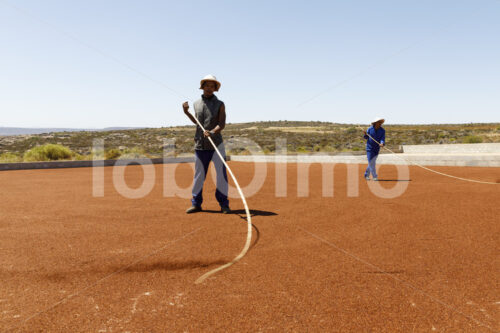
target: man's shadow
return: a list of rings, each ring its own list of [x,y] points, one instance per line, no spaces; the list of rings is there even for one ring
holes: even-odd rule
[[[201,268],[207,268],[212,266],[225,264],[226,262],[222,260],[215,260],[211,261],[198,261],[176,262],[162,261],[150,264],[136,264],[124,270],[125,273],[130,272],[144,272],[158,270],[168,270],[166,271],[179,270]],[[272,212],[257,210],[250,210],[250,217],[259,216],[276,216],[276,213]],[[255,231],[255,238],[248,251],[255,247],[259,241],[260,237],[260,231],[252,222],[252,227]],[[231,213],[225,215],[238,215],[238,217],[245,221],[247,220],[246,211],[242,209],[238,210],[232,210]],[[219,210],[204,210],[199,213],[217,213],[223,215]]]
[[[409,182],[412,180],[410,179],[378,179],[379,182]]]
[[[116,266],[111,266],[104,270],[101,267],[90,270],[94,273],[111,272],[115,273],[118,271],[121,273],[149,272],[158,270],[173,271],[177,271],[201,268],[206,268],[227,263],[225,260],[220,259],[218,260],[205,261],[199,260],[177,261],[168,261],[162,260],[151,263],[135,263],[123,268]],[[70,272],[54,272],[54,273],[42,276],[47,280],[55,282],[63,281]],[[250,210],[251,217],[260,216],[274,216],[278,215],[277,213],[258,210]],[[231,213],[225,215],[236,215],[240,218],[245,221],[247,220],[246,211],[242,209],[230,211]],[[252,222],[252,227],[255,231],[255,238],[249,249],[249,251],[256,246],[260,238],[260,231]],[[217,213],[222,215],[221,211],[213,210],[204,210],[201,212],[212,213]],[[81,274],[79,270],[77,274]]]
[[[255,210],[251,209],[250,212],[251,217],[258,216],[274,216],[278,215],[277,213],[266,211],[259,210]],[[231,211],[228,215],[232,214],[239,215],[244,214],[243,218],[246,220],[246,212],[243,208],[238,210],[231,210]],[[221,214],[221,211],[217,210],[202,210],[201,213],[216,213]]]

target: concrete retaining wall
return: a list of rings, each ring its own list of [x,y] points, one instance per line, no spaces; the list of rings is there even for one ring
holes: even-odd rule
[[[394,164],[398,165],[409,164],[418,164],[428,166],[469,166],[492,167],[500,167],[500,143],[487,143],[483,144],[453,144],[431,145],[406,145],[401,147],[404,153],[396,154],[385,153],[378,156],[377,164]],[[314,154],[312,155],[283,155],[279,156],[269,155],[243,156],[232,156],[231,160],[235,161],[252,162],[267,162],[310,163],[336,163],[359,164],[367,164],[366,155],[322,155]]]
[[[394,164],[398,165],[409,164],[407,165],[418,164],[428,166],[468,166],[491,167],[500,167],[500,154],[464,155],[431,155],[409,154],[381,154],[376,162],[379,164]],[[282,155],[275,156],[271,155],[238,156],[231,156],[231,161],[250,162],[267,162],[271,163],[275,162],[280,163],[335,163],[358,164],[367,164],[366,156],[357,156],[335,155],[331,156],[321,155],[290,155],[286,156]]]
[[[412,154],[500,154],[500,143],[478,143],[476,144],[446,144],[424,145],[403,145],[402,148],[403,153]]]
[[[192,157],[179,157],[173,158],[137,159],[109,160],[83,161],[62,161],[40,162],[5,163],[0,163],[0,171],[19,170],[42,169],[76,168],[99,166],[114,166],[118,161],[118,165],[139,164],[155,164],[178,163],[187,163],[194,162],[194,156]]]

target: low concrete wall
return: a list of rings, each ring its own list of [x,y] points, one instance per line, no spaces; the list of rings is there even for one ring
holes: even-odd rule
[[[487,143],[483,144],[453,144],[431,145],[408,145],[402,146],[403,153],[394,154],[383,151],[379,156],[377,162],[379,164],[394,164],[398,165],[409,164],[418,164],[428,166],[469,166],[492,167],[500,167],[500,143]],[[323,163],[367,164],[366,155],[326,155],[314,154],[310,155],[304,154],[302,155],[279,155],[231,156],[231,160],[235,161],[250,162]]]
[[[19,170],[42,169],[76,168],[99,166],[114,166],[117,162],[121,165],[136,164],[155,164],[178,163],[187,163],[194,162],[194,156],[192,157],[179,157],[173,158],[137,159],[109,160],[83,161],[62,161],[40,162],[5,163],[0,163],[0,171]]]
[[[466,166],[489,167],[500,167],[500,154],[438,154],[434,155],[420,154],[397,154],[395,155],[380,155],[377,163],[386,164],[418,164],[426,166]]]
[[[402,145],[402,153],[413,154],[500,154],[500,143],[478,143],[476,144],[445,144],[423,145]]]
[[[500,154],[462,155],[450,154],[452,155],[434,155],[412,154],[380,154],[377,163],[380,164],[406,165],[418,164],[428,166],[468,166],[491,167],[500,167]],[[334,163],[357,164],[367,164],[366,156],[326,155],[268,155],[240,156],[234,155],[230,157],[232,161],[248,162],[289,163]]]
[[[409,164],[418,164],[428,166],[467,166],[490,167],[500,167],[500,153],[460,154],[428,154],[404,153],[402,154],[380,154],[377,163],[380,164],[394,164],[398,165]],[[42,169],[74,168],[100,166],[112,166],[116,165],[117,161],[122,165],[135,164],[154,164],[177,163],[192,163],[195,161],[194,156],[185,157],[148,159],[84,161],[65,161],[43,162],[13,163],[0,164],[0,171],[17,170]],[[366,155],[323,155],[319,154],[309,155],[235,155],[227,156],[227,160],[242,162],[293,163],[333,163],[356,164],[367,164]]]

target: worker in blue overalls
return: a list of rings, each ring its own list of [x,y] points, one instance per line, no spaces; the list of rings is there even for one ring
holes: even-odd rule
[[[385,129],[381,127],[385,120],[385,119],[378,117],[373,120],[372,125],[367,131],[364,131],[364,137],[367,141],[366,146],[368,165],[364,175],[366,180],[370,180],[370,173],[372,176],[374,181],[377,181],[378,179],[376,168],[376,161],[380,151],[380,148],[385,145]]]

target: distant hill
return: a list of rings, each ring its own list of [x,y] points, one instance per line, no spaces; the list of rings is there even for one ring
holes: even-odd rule
[[[124,130],[140,129],[142,127],[111,127],[100,129],[88,129],[66,128],[28,128],[6,127],[0,127],[0,136],[24,135],[35,134],[40,134],[56,132],[79,132],[86,131],[84,132],[101,131]]]

